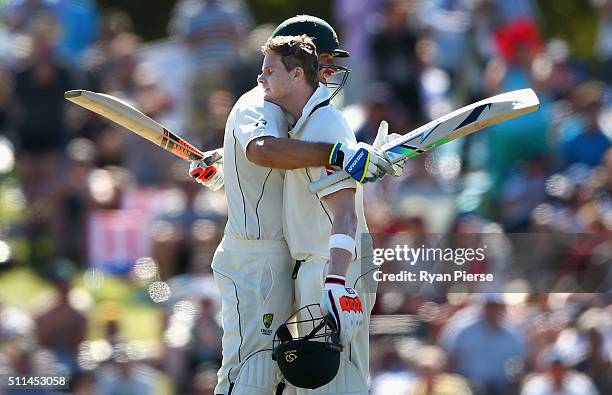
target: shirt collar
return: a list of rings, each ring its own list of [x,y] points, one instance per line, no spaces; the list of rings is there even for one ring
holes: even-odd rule
[[[316,106],[330,98],[329,91],[321,82],[318,87],[311,96],[304,107],[302,113],[300,117],[289,132],[289,136],[292,137],[299,132],[301,128],[305,125],[311,113]]]

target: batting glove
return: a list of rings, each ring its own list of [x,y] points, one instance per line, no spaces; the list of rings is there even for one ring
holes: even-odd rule
[[[373,146],[376,150],[381,150],[382,146],[388,143],[392,142],[402,136],[396,133],[388,134],[388,125],[387,121],[383,120],[380,124],[378,130]],[[389,173],[397,177],[401,176],[402,174],[408,158],[405,158],[400,161],[393,164],[394,173]]]
[[[334,146],[330,154],[329,165],[335,166],[341,168],[346,172],[354,179],[360,183],[365,183],[375,181],[381,178],[386,174],[394,174],[395,172],[390,162],[375,148],[365,143],[351,144],[345,144],[338,142]]]
[[[192,161],[189,170],[189,175],[197,182],[213,191],[220,189],[224,185],[223,172],[223,166],[222,149],[205,152],[205,158],[197,162]]]
[[[354,289],[345,287],[345,277],[336,275],[328,275],[325,281],[321,303],[320,302],[321,311],[324,316],[329,314],[333,320],[339,333],[341,345],[345,346],[349,344],[361,325],[364,317],[361,300]]]

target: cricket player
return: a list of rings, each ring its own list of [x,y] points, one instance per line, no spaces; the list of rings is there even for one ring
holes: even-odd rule
[[[334,381],[314,390],[298,389],[298,393],[334,394],[368,394],[367,384],[369,359],[368,320],[375,298],[375,283],[367,281],[370,268],[372,246],[365,220],[361,187],[352,179],[345,180],[314,194],[308,193],[308,183],[326,174],[327,170],[324,166],[310,166],[306,168],[288,170],[285,175],[283,197],[283,229],[292,259],[296,260],[296,267],[293,273],[295,280],[295,299],[297,308],[319,302],[323,314],[331,314],[340,333],[340,340],[344,348],[338,373]],[[262,50],[265,56],[258,82],[264,88],[265,100],[279,105],[284,111],[290,123],[290,139],[304,141],[337,141],[349,145],[355,144],[355,136],[339,111],[329,101],[329,91],[319,82],[316,49],[311,39],[305,36],[279,36],[269,39]]]
[[[228,219],[224,237],[215,254],[212,264],[213,273],[222,298],[223,358],[215,394],[230,395],[269,395],[274,393],[281,379],[276,365],[271,358],[272,337],[277,327],[293,312],[294,292],[291,276],[294,268],[285,239],[282,217],[284,169],[331,165],[345,170],[360,182],[372,181],[394,171],[388,161],[370,146],[356,144],[354,140],[310,142],[287,138],[289,125],[283,111],[279,106],[264,100],[265,90],[260,85],[242,96],[233,107],[226,124],[222,161],[209,166],[203,162],[191,164],[190,175],[202,184],[214,190],[224,183],[228,204]],[[323,81],[339,69],[332,64],[335,56],[349,56],[341,50],[335,32],[324,20],[308,16],[298,16],[283,22],[273,35],[307,34],[321,44],[320,59],[324,65],[318,73]]]

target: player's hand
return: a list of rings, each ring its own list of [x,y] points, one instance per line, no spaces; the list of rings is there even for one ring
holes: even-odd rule
[[[394,174],[395,172],[390,162],[375,148],[365,143],[351,144],[343,144],[339,142],[334,145],[330,156],[329,165],[340,167],[354,179],[360,183],[365,183],[375,181],[381,178],[386,174]]]
[[[213,191],[220,189],[224,185],[223,172],[223,166],[222,149],[205,152],[205,158],[197,162],[192,161],[189,170],[189,175],[197,182]]]
[[[344,277],[335,275],[329,275],[326,279],[323,291],[322,299],[320,305],[322,313],[324,316],[329,314],[333,320],[339,333],[341,345],[345,346],[349,344],[361,325],[364,317],[361,300],[354,289],[345,287],[345,281]]]
[[[380,150],[382,146],[399,138],[401,135],[396,133],[388,134],[388,125],[387,121],[383,120],[380,124],[378,130],[377,135],[373,144],[373,148]],[[400,161],[393,164],[394,173],[390,173],[397,177],[401,176],[403,172],[406,162],[408,158],[405,158]]]

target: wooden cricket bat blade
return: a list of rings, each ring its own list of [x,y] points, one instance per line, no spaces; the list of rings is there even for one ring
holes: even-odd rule
[[[417,156],[446,143],[488,127],[534,111],[539,110],[539,101],[533,89],[522,89],[497,95],[463,107],[436,119],[384,145],[380,148],[387,156],[392,163],[397,163],[403,160]],[[330,175],[322,177],[315,181],[310,182],[308,188],[310,192],[315,193],[336,183],[349,178],[348,172],[337,171]]]
[[[181,158],[187,160],[200,160],[204,158],[204,153],[186,141],[140,111],[131,105],[111,95],[84,90],[71,90],[64,93],[64,98],[78,105],[104,117],[120,125]]]

